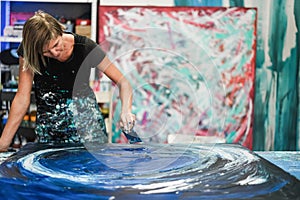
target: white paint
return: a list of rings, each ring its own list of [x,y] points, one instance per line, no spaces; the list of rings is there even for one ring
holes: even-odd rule
[[[177,134],[169,134],[167,138],[167,140],[169,144],[180,143],[191,143],[189,144],[196,143],[201,143],[205,144],[210,143],[225,143],[226,141],[224,137],[212,136],[199,136],[195,135]]]
[[[222,6],[226,7],[230,7],[230,0],[222,0]]]
[[[296,45],[296,34],[298,30],[297,30],[294,13],[294,0],[288,0],[286,1],[285,12],[287,16],[287,25],[286,32],[283,45],[284,45],[283,51],[282,54],[282,61],[284,61],[291,56],[291,51]]]
[[[259,177],[252,175],[250,176],[249,176],[245,179],[238,182],[236,182],[240,185],[256,185],[261,184],[267,182],[267,179],[263,177]]]
[[[37,158],[41,155],[48,152],[54,152],[63,150],[74,149],[72,146],[71,148],[51,149],[47,149],[38,151],[30,154],[19,159],[17,162],[21,164],[23,168],[33,173],[41,175],[47,176],[58,179],[64,179],[80,183],[87,183],[85,184],[92,183],[96,183],[98,177],[101,179],[101,175],[97,176],[96,175],[92,176],[86,175],[81,175],[73,176],[66,173],[60,172],[55,172],[39,163]],[[79,148],[81,147],[76,147]]]
[[[259,37],[259,31],[261,31],[261,33],[263,41],[263,46],[265,50],[265,61],[264,66],[271,66],[272,64],[268,53],[269,51],[269,47],[268,40],[270,37],[270,29],[269,24],[273,24],[271,22],[271,15],[270,11],[273,11],[272,6],[273,5],[271,0],[267,0],[263,1],[259,0],[254,0],[252,1],[245,1],[245,7],[256,7],[258,10],[258,22],[257,26],[258,30],[258,34],[257,34]],[[284,2],[286,2],[285,8],[285,12],[287,16],[287,25],[286,34],[284,40],[284,44],[283,42],[284,48],[282,54],[282,60],[284,61],[291,56],[291,49],[295,47],[296,45],[296,34],[298,30],[297,30],[294,13],[294,1],[296,0],[289,0]]]
[[[273,10],[272,7],[272,0],[263,0],[265,1],[257,0],[253,0],[251,1],[244,1],[245,3],[245,7],[253,7],[257,8],[257,36],[261,36],[262,37],[260,41],[257,41],[257,47],[259,48],[258,44],[261,44],[261,46],[264,50],[264,57],[265,61],[263,65],[265,67],[272,66],[272,63],[269,54],[268,54],[270,50],[269,47],[270,30],[271,18],[271,12],[269,12]]]
[[[156,183],[144,185],[140,184],[132,186],[132,188],[140,190],[148,190],[140,193],[144,194],[153,194],[158,193],[156,194],[163,193],[174,192],[176,191],[185,190],[193,187],[195,184],[188,183],[195,181],[191,178],[189,179],[184,179],[172,181],[169,181],[160,183]]]
[[[248,135],[251,127],[251,124],[252,120],[251,119],[253,111],[253,105],[252,101],[249,101],[249,109],[247,110],[249,110],[247,114],[247,119],[248,117],[247,124],[247,128],[245,132],[245,135]]]
[[[269,138],[265,141],[265,150],[274,150],[275,131],[276,129],[276,103],[269,103],[268,110],[266,110],[266,113],[270,114],[269,115],[264,125],[265,125],[266,134],[265,138]],[[270,77],[266,79],[269,80],[270,80],[271,85],[266,89],[269,91],[270,91],[270,97],[269,102],[276,102],[277,91],[276,88],[277,79],[277,75],[278,74],[274,73],[274,77],[272,81],[272,76],[271,72],[269,73]]]

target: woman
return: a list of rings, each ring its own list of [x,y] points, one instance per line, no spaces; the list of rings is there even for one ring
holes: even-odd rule
[[[0,151],[6,151],[10,145],[15,134],[30,104],[30,96],[33,84],[34,84],[37,108],[37,126],[35,130],[38,138],[38,142],[45,143],[55,142],[56,143],[80,143],[89,141],[107,142],[107,136],[104,122],[93,92],[89,86],[89,77],[91,68],[96,67],[109,77],[113,82],[117,84],[122,105],[120,120],[120,126],[128,130],[133,128],[135,117],[131,112],[132,100],[132,89],[128,81],[114,65],[110,61],[105,54],[96,43],[85,37],[73,33],[65,32],[65,27],[50,15],[39,10],[36,14],[25,22],[23,29],[23,40],[18,49],[20,69],[18,90],[12,103],[7,123],[2,133],[0,140]]]

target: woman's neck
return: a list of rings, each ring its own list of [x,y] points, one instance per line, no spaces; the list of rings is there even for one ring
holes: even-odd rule
[[[62,36],[63,42],[64,54],[61,60],[59,61],[63,62],[67,61],[72,55],[74,47],[75,40],[73,35],[71,34],[64,33]]]

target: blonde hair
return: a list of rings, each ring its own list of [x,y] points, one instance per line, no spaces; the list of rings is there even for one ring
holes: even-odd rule
[[[40,65],[39,60],[40,58],[46,67],[45,57],[43,55],[43,47],[49,44],[50,40],[55,39],[63,34],[65,27],[57,20],[52,16],[40,10],[35,13],[35,15],[28,19],[25,23],[23,29],[23,49],[24,53],[23,57],[24,59],[24,63],[23,70],[30,69],[34,73],[40,74]]]

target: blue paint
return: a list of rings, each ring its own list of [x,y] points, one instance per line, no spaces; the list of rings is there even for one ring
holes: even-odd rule
[[[299,180],[272,164],[263,159],[242,146],[225,144],[205,145],[188,144],[174,145],[152,144],[142,145],[108,144],[61,145],[35,144],[30,143],[0,165],[0,182],[1,186],[0,195],[2,199],[129,199],[133,200],[138,199],[237,199],[245,198],[250,199],[278,199],[283,198],[296,199],[300,194],[299,188],[300,184]]]
[[[300,163],[300,152],[298,151],[258,151],[254,153],[256,153],[260,156],[278,166],[289,173],[294,176],[298,179],[300,180],[300,167],[299,169]]]

